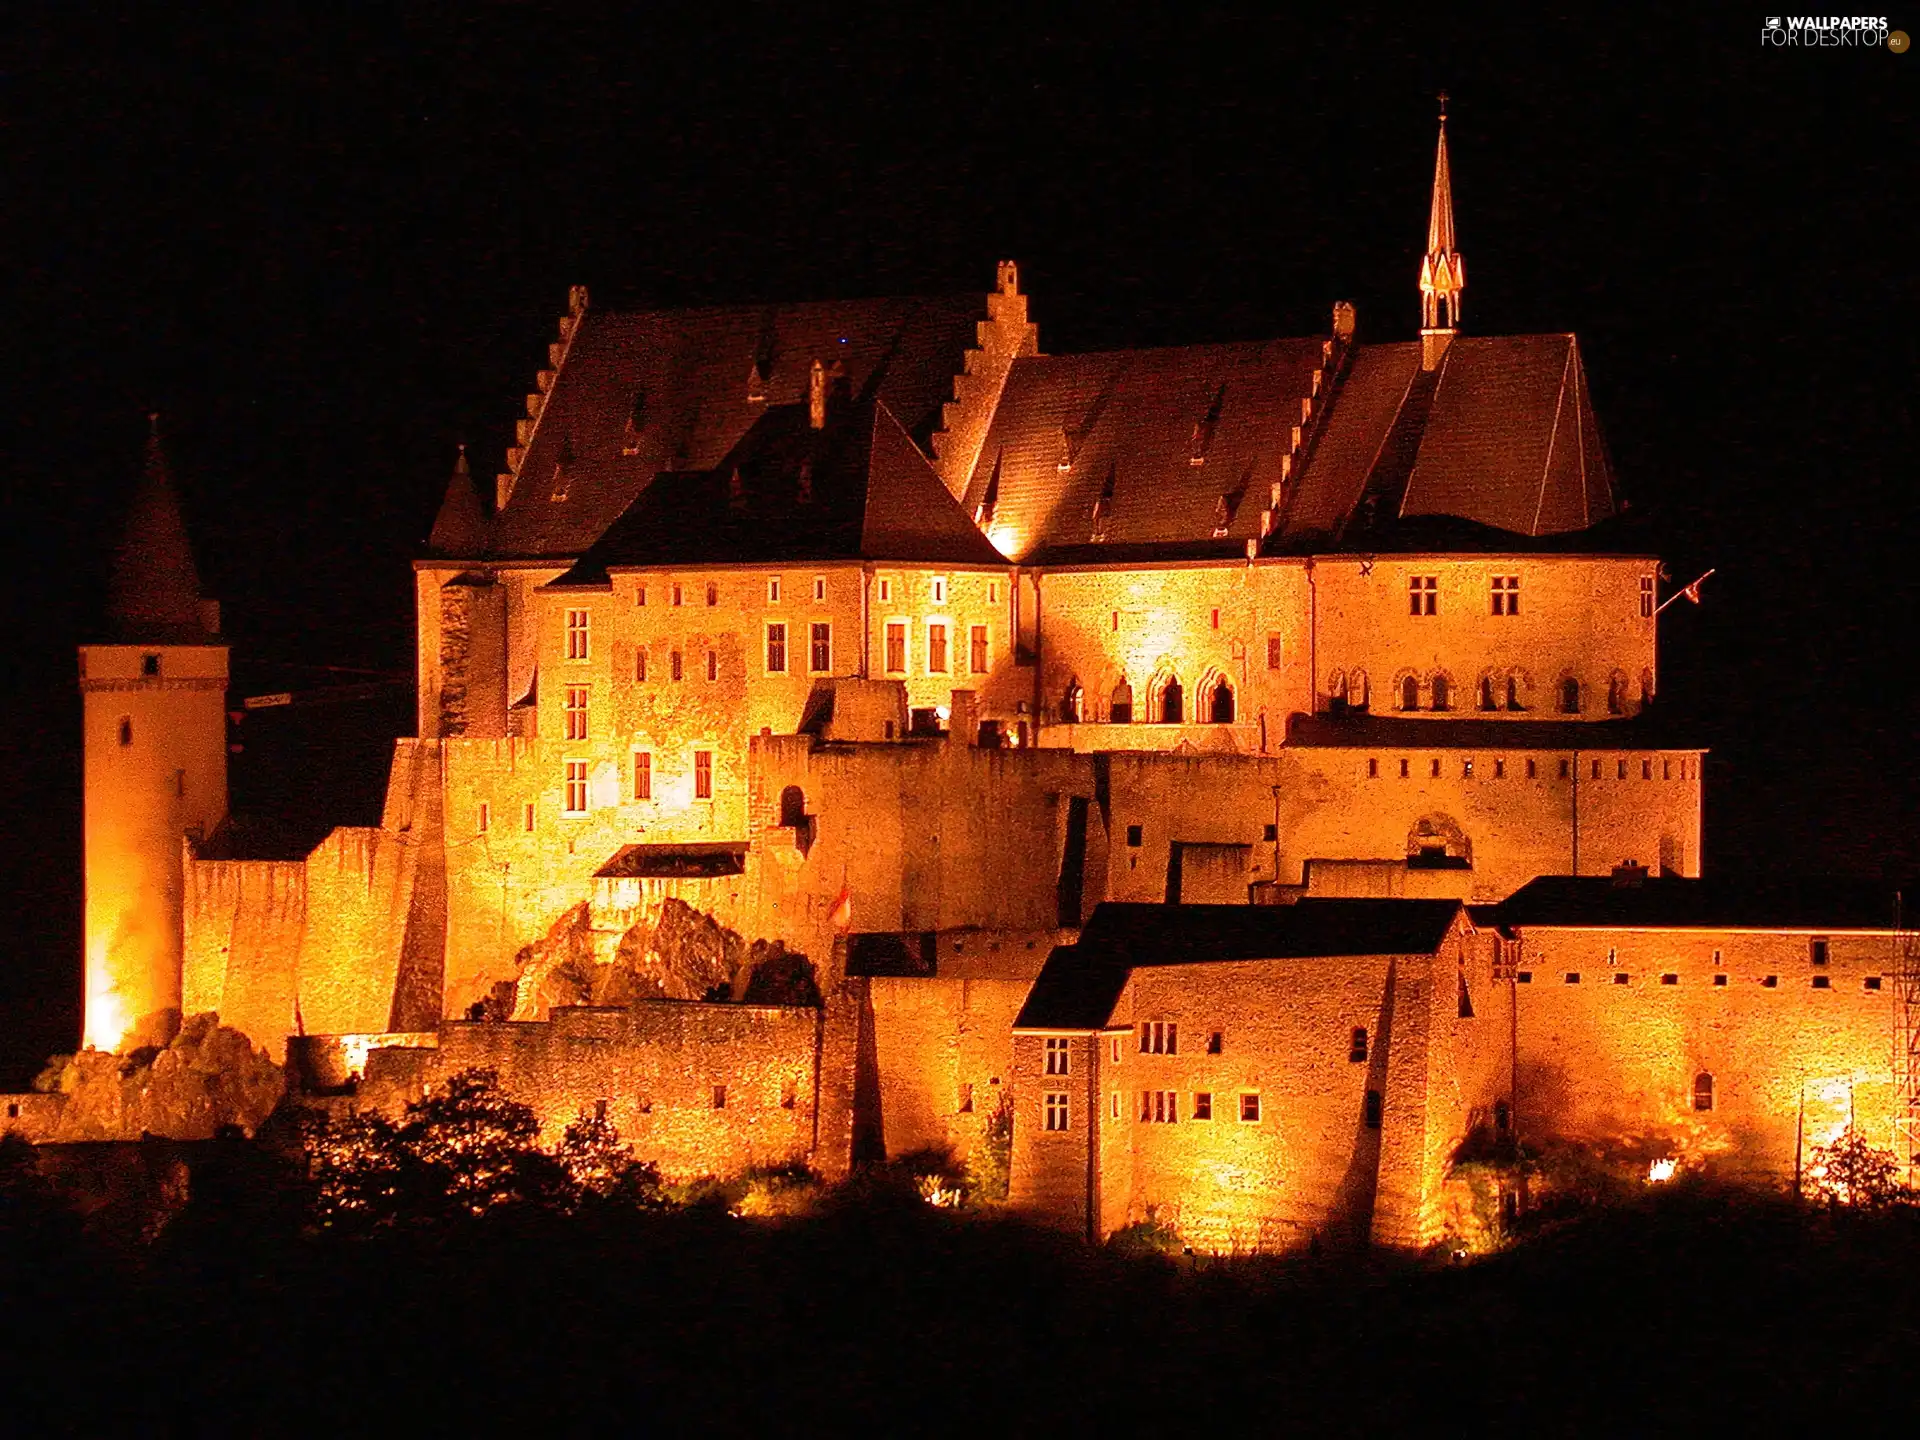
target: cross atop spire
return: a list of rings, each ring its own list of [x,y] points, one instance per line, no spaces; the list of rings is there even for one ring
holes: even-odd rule
[[[1446,93],[1441,91],[1438,139],[1426,254],[1422,262],[1419,283],[1422,300],[1423,358],[1427,369],[1434,368],[1458,326],[1461,296],[1465,286],[1464,262],[1456,247],[1446,128]]]

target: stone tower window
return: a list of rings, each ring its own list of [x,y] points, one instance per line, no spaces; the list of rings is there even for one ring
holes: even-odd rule
[[[1110,698],[1110,724],[1128,724],[1132,722],[1133,694],[1130,686],[1124,677],[1113,688]]]
[[[142,675],[148,677],[158,677],[161,673],[161,657],[156,652],[142,655],[141,670]]]
[[[681,651],[675,650],[670,653],[670,678],[675,681],[683,679],[683,657]]]
[[[633,759],[633,789],[634,799],[640,801],[652,800],[652,769],[650,752],[634,752]]]
[[[133,742],[133,727],[131,718],[124,716],[119,720],[118,731],[118,742],[120,746],[125,747],[131,746]]]
[[[1655,577],[1646,574],[1639,579],[1639,613],[1642,618],[1651,618],[1655,612]]]
[[[780,807],[780,826],[787,828],[799,828],[804,826],[806,822],[804,794],[802,788],[796,785],[789,785],[782,789]]]
[[[694,755],[694,797],[700,800],[709,800],[713,797],[712,754],[711,750],[695,750]]]
[[[1714,1092],[1715,1084],[1713,1075],[1708,1072],[1700,1072],[1694,1077],[1692,1094],[1693,1110],[1703,1112],[1714,1110],[1715,1097]]]
[[[567,686],[565,690],[564,713],[566,738],[571,741],[581,741],[589,738],[588,710],[589,696],[587,686]]]
[[[1044,1042],[1044,1073],[1049,1076],[1064,1076],[1070,1073],[1071,1056],[1069,1042],[1065,1037],[1047,1037]]]
[[[635,658],[634,677],[636,682],[644,683],[647,678],[647,652],[644,646],[636,648]]]
[[[1580,714],[1582,709],[1582,702],[1580,682],[1574,677],[1564,677],[1560,683],[1560,711],[1564,714]]]
[[[563,808],[565,813],[571,815],[584,815],[588,809],[588,762],[581,760],[564,761],[564,783]]]
[[[1214,724],[1231,724],[1235,718],[1235,698],[1231,685],[1225,677],[1219,677],[1207,697],[1208,721]]]
[[[1404,712],[1418,711],[1420,696],[1418,677],[1408,676],[1403,678],[1400,684],[1399,708]]]

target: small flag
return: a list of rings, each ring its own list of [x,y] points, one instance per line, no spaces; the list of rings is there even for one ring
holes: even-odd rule
[[[844,934],[850,931],[852,920],[853,905],[850,887],[844,884],[842,890],[837,898],[829,917],[830,922],[837,931]]]

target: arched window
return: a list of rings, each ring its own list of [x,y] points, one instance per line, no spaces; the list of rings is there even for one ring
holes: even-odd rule
[[[1506,677],[1505,684],[1505,706],[1508,711],[1516,712],[1525,710],[1525,706],[1522,702],[1519,677],[1511,674]]]
[[[1644,668],[1641,673],[1640,680],[1640,704],[1643,709],[1652,704],[1655,693],[1655,683],[1654,672],[1649,668]]]
[[[1417,677],[1409,675],[1403,678],[1400,685],[1400,703],[1399,708],[1403,711],[1417,711],[1419,707],[1419,683]]]
[[[1714,1077],[1709,1072],[1700,1072],[1693,1078],[1693,1109],[1702,1112],[1713,1111],[1715,1102],[1714,1087]]]
[[[1616,716],[1625,714],[1627,682],[1624,675],[1617,671],[1609,677],[1607,701],[1607,713]]]
[[[806,821],[804,797],[801,787],[794,785],[788,785],[781,792],[779,824],[783,827],[794,828],[804,827]]]
[[[1128,724],[1132,722],[1133,694],[1129,684],[1123,676],[1113,689],[1110,699],[1110,722],[1114,724]]]
[[[1080,723],[1084,717],[1084,696],[1082,688],[1076,680],[1070,682],[1063,695],[1061,705],[1061,717],[1063,723]]]
[[[1481,676],[1478,692],[1478,708],[1482,711],[1493,711],[1498,708],[1496,704],[1496,697],[1493,676]]]
[[[1447,711],[1450,707],[1450,683],[1444,674],[1436,674],[1431,681],[1432,709],[1436,711]]]
[[[1350,708],[1363,711],[1369,708],[1369,684],[1366,672],[1362,669],[1356,669],[1347,676],[1347,695]]]
[[[1214,724],[1231,724],[1235,717],[1235,698],[1232,688],[1225,677],[1220,677],[1212,687],[1207,699],[1208,721]]]
[[[1184,718],[1184,690],[1177,677],[1169,676],[1160,691],[1158,722],[1165,724],[1181,724]]]
[[[1560,683],[1560,711],[1564,714],[1577,714],[1581,712],[1582,704],[1580,682],[1575,677],[1565,677]]]
[[[1335,670],[1327,676],[1326,689],[1330,710],[1336,714],[1344,712],[1348,706],[1348,693],[1347,678],[1343,671]]]

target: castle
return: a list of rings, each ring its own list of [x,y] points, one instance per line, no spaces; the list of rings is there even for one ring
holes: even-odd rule
[[[1449,1167],[1474,1136],[1549,1136],[1777,1179],[1851,1122],[1884,1137],[1913,1112],[1902,975],[1913,966],[1889,899],[1832,892],[1756,895],[1700,879],[1702,750],[1658,713],[1661,568],[1623,512],[1575,336],[1467,334],[1443,115],[1414,341],[1363,342],[1349,304],[1314,338],[1049,356],[1010,261],[984,296],[629,312],[596,310],[576,287],[485,504],[462,454],[416,571],[418,736],[397,742],[381,824],[336,830],[303,860],[251,859],[225,813],[225,658],[155,446],[113,596],[110,643],[86,644],[86,1044],[108,1051],[164,1042],[185,1017],[216,1012],[318,1092],[395,1105],[452,1069],[489,1064],[552,1132],[595,1107],[671,1176],[803,1161],[831,1176],[863,1154],[974,1150],[1011,1119],[1012,1203],[1097,1237],[1154,1212],[1202,1246],[1275,1248],[1342,1233],[1416,1247],[1449,1233]]]

